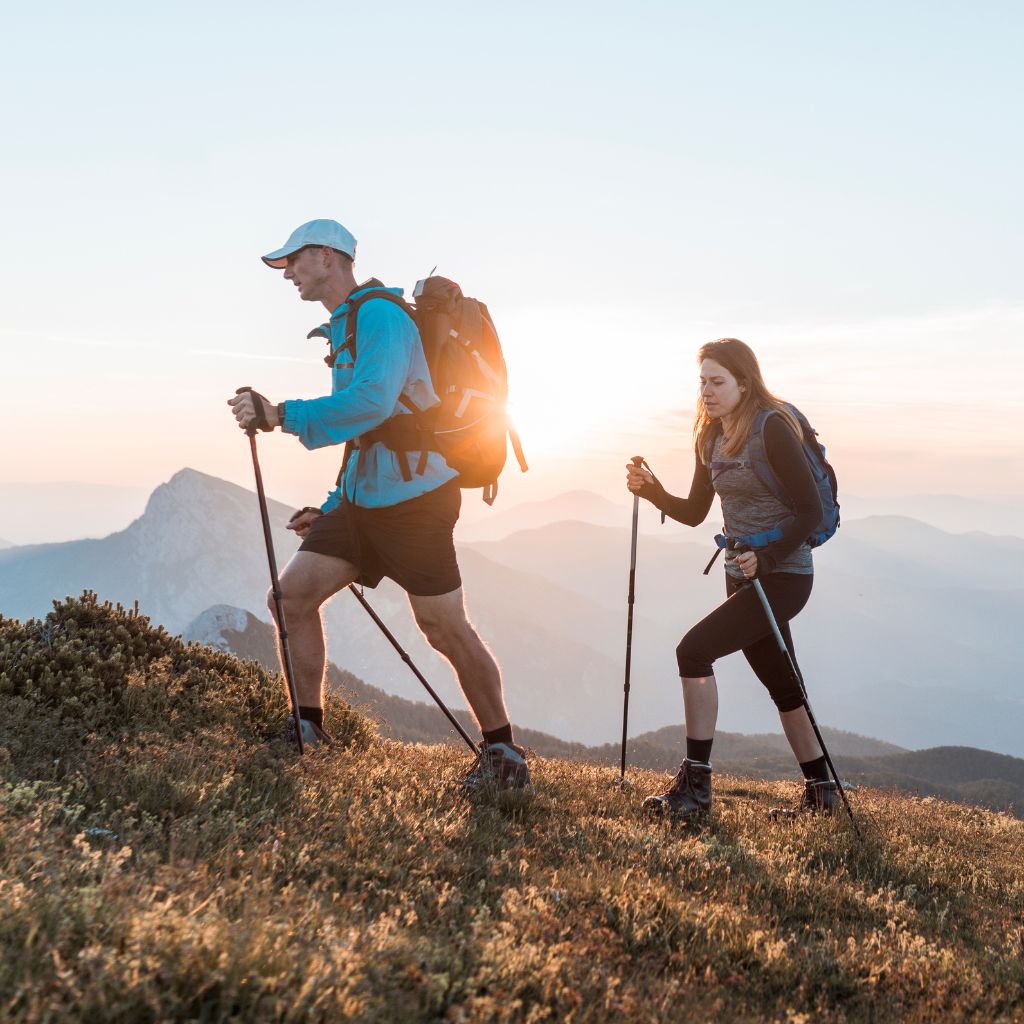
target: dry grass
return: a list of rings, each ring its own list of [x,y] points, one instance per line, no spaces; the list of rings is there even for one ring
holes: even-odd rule
[[[377,740],[357,715],[334,708],[344,745],[299,760],[282,744],[265,740],[283,718],[275,685],[257,666],[160,637],[94,692],[84,671],[66,695],[79,702],[69,714],[58,682],[24,681],[43,634],[39,625],[0,622],[0,949],[0,1019],[11,1022],[304,1021],[1024,1021],[1024,822],[997,813],[866,790],[854,795],[866,838],[860,842],[843,819],[769,824],[766,809],[797,797],[795,785],[720,777],[715,814],[699,829],[650,824],[639,813],[640,798],[665,780],[651,772],[635,772],[635,788],[619,791],[612,770],[551,760],[535,760],[536,797],[468,802],[454,785],[468,765],[459,750]],[[105,657],[102,637],[149,628],[145,622],[89,602],[61,606],[51,626],[87,620],[74,634]]]

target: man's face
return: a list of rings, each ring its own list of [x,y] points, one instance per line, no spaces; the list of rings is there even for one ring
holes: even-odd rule
[[[308,246],[289,256],[283,274],[285,279],[293,282],[303,300],[308,301],[321,301],[328,276],[328,268],[324,249],[319,246]]]

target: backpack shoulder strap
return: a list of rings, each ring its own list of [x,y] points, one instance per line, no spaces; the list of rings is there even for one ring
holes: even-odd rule
[[[783,487],[770,463],[764,441],[764,427],[769,418],[778,412],[773,409],[762,409],[753,422],[748,440],[748,452],[750,459],[750,467],[761,482],[777,500],[787,507],[792,507],[792,500]]]
[[[359,294],[347,300],[345,337],[343,342],[326,361],[331,368],[342,351],[346,349],[350,352],[352,361],[355,362],[357,353],[356,348],[358,311],[364,303],[372,299],[383,299],[397,305],[415,322],[412,307],[402,298],[387,290],[378,279],[370,279]]]

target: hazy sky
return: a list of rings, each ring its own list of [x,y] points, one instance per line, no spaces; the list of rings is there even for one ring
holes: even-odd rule
[[[52,4],[5,13],[0,34],[3,398],[13,439],[1,449],[0,481],[85,480],[152,487],[185,465],[250,485],[248,449],[223,403],[238,385],[252,384],[275,400],[324,394],[329,375],[306,331],[325,317],[258,261],[307,218],[337,217],[360,238],[358,273],[409,287],[434,266],[489,302],[505,343],[515,407],[534,470],[506,482],[512,497],[534,497],[569,487],[619,488],[624,458],[640,450],[681,479],[689,477],[688,434],[700,342],[730,333],[757,350],[770,387],[802,407],[823,434],[846,487],[860,493],[1024,493],[1024,292],[1020,273],[1024,8],[1016,3],[825,3],[347,4]],[[338,451],[307,454],[293,437],[264,439],[265,470],[272,493],[302,503],[321,500],[335,471]]]

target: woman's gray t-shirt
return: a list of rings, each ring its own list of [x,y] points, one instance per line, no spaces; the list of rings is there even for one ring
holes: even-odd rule
[[[726,532],[729,536],[741,536],[755,534],[773,529],[785,520],[793,518],[793,512],[769,491],[753,471],[749,453],[750,439],[736,456],[724,455],[725,442],[720,430],[715,438],[710,463],[711,483],[721,502]],[[811,547],[805,542],[776,564],[774,572],[801,574],[814,574]],[[744,576],[727,551],[726,558],[726,573],[734,579],[743,580]]]

